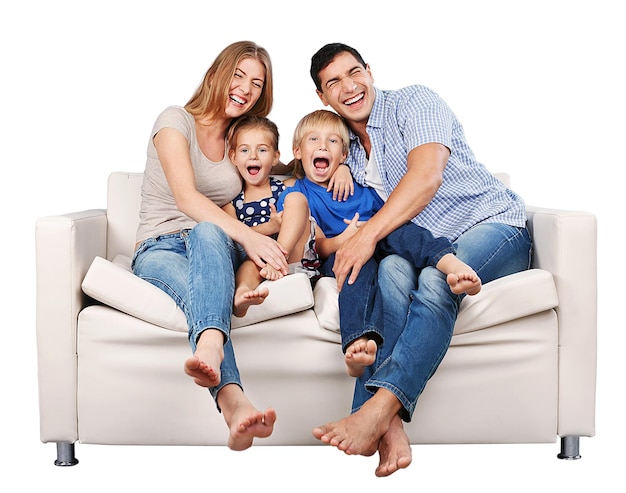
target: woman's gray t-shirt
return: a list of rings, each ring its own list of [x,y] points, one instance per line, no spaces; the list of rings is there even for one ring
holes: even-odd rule
[[[228,151],[226,147],[223,159],[218,162],[211,161],[204,156],[198,144],[193,116],[180,106],[170,106],[159,115],[154,125],[149,141],[147,152],[147,159],[141,191],[141,202],[139,216],[139,224],[136,236],[137,243],[147,239],[187,228],[193,228],[197,223],[179,210],[176,205],[172,192],[167,181],[153,141],[155,135],[163,128],[172,128],[180,132],[188,141],[192,165],[195,174],[197,190],[221,207],[232,200],[242,190],[242,181],[237,170],[228,158]]]

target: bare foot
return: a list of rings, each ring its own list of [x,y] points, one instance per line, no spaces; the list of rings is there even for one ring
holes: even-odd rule
[[[474,295],[481,291],[481,281],[477,274],[473,272],[460,272],[456,273],[451,273],[447,275],[447,281],[452,292],[456,294],[460,294],[465,293],[469,295]]]
[[[252,445],[254,438],[265,438],[271,436],[276,420],[276,413],[274,409],[268,408],[263,412],[256,409],[244,394],[241,388],[237,385],[226,385],[221,389],[218,399],[223,411],[224,416],[229,429],[228,447],[233,450],[238,451],[244,450],[248,448]]]
[[[220,384],[220,368],[224,355],[223,349],[224,337],[223,333],[216,329],[207,329],[200,335],[194,355],[186,360],[184,364],[185,373],[192,377],[197,385],[204,387],[214,387]]]
[[[266,279],[267,280],[276,280],[281,278],[285,275],[283,273],[275,269],[270,265],[266,263],[265,267],[261,268],[259,272],[262,278]]]
[[[322,442],[336,447],[348,455],[359,455],[370,456],[374,454],[378,448],[380,439],[386,434],[394,417],[398,412],[400,405],[394,395],[382,388],[357,411],[349,416],[337,422],[327,424],[313,429],[313,435]],[[388,394],[395,400],[393,409],[388,407],[377,399],[382,393]]]
[[[358,377],[362,375],[365,367],[369,366],[374,363],[376,357],[377,345],[374,340],[363,337],[357,339],[351,343],[346,350],[345,357],[345,361],[348,375],[354,377]]]
[[[233,303],[233,315],[237,317],[241,317],[245,316],[250,306],[262,304],[269,294],[269,290],[265,288],[263,289],[257,289],[253,290],[241,289],[236,290]]]
[[[390,475],[400,469],[408,467],[412,460],[412,452],[409,439],[404,430],[400,416],[396,415],[387,431],[380,440],[378,449],[379,455],[379,464],[375,472],[377,477],[385,477]]]

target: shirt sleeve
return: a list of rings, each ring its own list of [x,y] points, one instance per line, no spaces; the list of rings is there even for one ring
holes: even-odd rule
[[[399,105],[399,122],[406,146],[408,152],[421,145],[429,143],[439,143],[451,149],[452,145],[452,139],[455,117],[448,105],[433,91],[423,86],[414,86],[405,95],[405,101]]]

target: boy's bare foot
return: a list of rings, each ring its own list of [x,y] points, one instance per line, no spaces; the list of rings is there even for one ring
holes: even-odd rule
[[[376,476],[381,477],[389,476],[398,470],[409,466],[412,460],[412,452],[409,439],[404,430],[401,417],[397,414],[392,421],[388,430],[380,440],[378,449],[379,455],[379,464],[375,472]]]
[[[313,435],[322,442],[336,447],[348,455],[357,455],[372,456],[378,449],[380,440],[387,432],[394,417],[398,412],[400,405],[395,396],[385,389],[380,388],[373,397],[368,400],[358,411],[337,422],[327,424],[313,429]],[[382,394],[389,394],[384,396],[386,400],[391,396],[395,401],[391,408],[377,398]]]
[[[345,357],[345,361],[348,375],[354,377],[358,377],[362,375],[365,367],[369,366],[374,363],[376,357],[377,345],[374,340],[363,337],[357,339],[351,343],[346,350]]]
[[[197,346],[193,356],[187,359],[184,364],[185,373],[192,377],[197,385],[204,387],[214,387],[220,384],[220,368],[224,355],[223,349],[224,337],[223,333],[219,330],[215,329],[207,329],[202,332],[198,340]]]
[[[481,281],[477,274],[473,272],[460,272],[456,273],[451,273],[447,275],[447,281],[452,292],[456,294],[461,294],[465,293],[469,295],[474,295],[481,291]]]
[[[276,417],[276,413],[274,409],[268,408],[263,412],[256,409],[244,394],[240,386],[233,384],[224,386],[219,393],[218,400],[222,408],[225,419],[229,429],[228,447],[233,450],[238,451],[244,450],[248,448],[252,445],[254,438],[264,438],[268,437],[272,434]]]
[[[241,317],[245,316],[250,306],[262,304],[269,294],[269,290],[265,288],[261,289],[250,290],[241,288],[243,289],[237,289],[234,296],[233,307],[233,315],[237,317]]]
[[[267,264],[262,268],[261,268],[259,272],[262,278],[269,280],[276,280],[281,278],[285,275],[283,273],[275,269],[271,265]]]

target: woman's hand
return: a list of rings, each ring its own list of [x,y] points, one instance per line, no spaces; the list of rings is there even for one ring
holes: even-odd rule
[[[347,165],[339,165],[331,177],[326,191],[333,191],[333,200],[346,201],[354,192],[354,184],[350,169]]]
[[[261,269],[268,265],[275,270],[280,272],[284,275],[288,275],[288,266],[286,258],[288,252],[281,245],[271,238],[262,234],[256,232],[251,228],[247,227],[248,231],[245,238],[241,243],[249,258]]]

